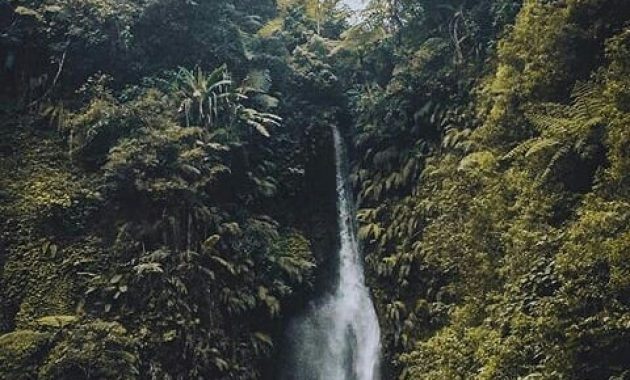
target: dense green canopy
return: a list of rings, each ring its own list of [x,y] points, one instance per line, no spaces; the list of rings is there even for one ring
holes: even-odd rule
[[[329,0],[10,0],[0,3],[0,379],[274,379],[277,375],[287,321],[317,294],[328,290],[335,267],[335,180],[331,125],[341,127],[348,142],[368,284],[372,291],[383,334],[383,379],[630,379],[630,3],[624,0],[372,0],[352,23],[342,1]]]

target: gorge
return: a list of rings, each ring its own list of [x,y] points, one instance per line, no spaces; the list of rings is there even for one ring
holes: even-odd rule
[[[630,0],[4,0],[0,2],[0,379],[21,380],[504,380],[630,380]]]

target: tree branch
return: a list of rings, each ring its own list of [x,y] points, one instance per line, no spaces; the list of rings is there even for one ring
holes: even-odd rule
[[[62,57],[61,57],[55,77],[54,77],[50,87],[45,91],[43,95],[39,98],[30,103],[27,108],[31,108],[48,96],[49,96],[52,91],[56,85],[58,81],[63,70],[66,58],[69,45],[67,45],[63,52]]]

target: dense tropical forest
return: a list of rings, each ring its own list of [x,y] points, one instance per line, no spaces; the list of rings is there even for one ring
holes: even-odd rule
[[[365,276],[381,327],[380,380],[555,379],[630,380],[630,2],[626,0],[370,0],[358,15],[339,0],[0,0],[0,379],[278,379],[286,358],[289,322],[309,309],[309,303],[336,286],[338,231],[334,127],[340,130],[347,148]]]

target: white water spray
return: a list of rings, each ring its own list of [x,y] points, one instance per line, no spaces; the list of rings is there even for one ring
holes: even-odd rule
[[[374,307],[364,280],[362,261],[359,251],[353,222],[354,218],[353,208],[344,170],[345,156],[342,139],[338,130],[334,127],[338,219],[339,223],[339,266],[336,290],[311,308],[306,316],[296,321],[289,329],[290,350],[288,354],[290,362],[284,367],[283,380],[378,380],[380,345],[380,331]]]

